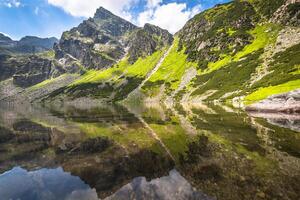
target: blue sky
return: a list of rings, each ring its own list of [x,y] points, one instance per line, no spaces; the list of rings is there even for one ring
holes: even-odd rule
[[[186,22],[190,18],[201,11],[220,3],[228,2],[230,0],[0,0],[0,32],[4,33],[15,39],[19,39],[26,35],[33,35],[41,37],[49,37],[54,36],[58,38],[61,36],[62,32],[78,25],[83,20],[89,17],[92,17],[97,7],[102,6],[116,14],[130,21],[139,26],[143,26],[144,23],[151,23],[162,27],[174,33],[180,29]]]

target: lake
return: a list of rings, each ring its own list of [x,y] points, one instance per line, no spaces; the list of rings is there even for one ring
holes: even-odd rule
[[[300,199],[300,115],[247,113],[240,109],[221,104],[200,104],[178,105],[168,108],[160,104],[138,105],[92,105],[84,104],[78,105],[73,104],[52,106],[0,104],[0,200],[7,200],[55,200],[138,199],[196,199],[202,200],[287,199],[295,200]]]

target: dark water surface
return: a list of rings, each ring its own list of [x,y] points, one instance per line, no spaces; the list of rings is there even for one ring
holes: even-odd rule
[[[182,105],[175,108],[166,108],[156,104],[144,106],[121,106],[103,105],[93,106],[73,105],[52,107],[33,105],[4,105],[0,104],[0,200],[56,200],[137,199],[165,199],[170,200],[183,199],[208,200],[213,199],[228,200],[261,199],[296,200],[300,199],[300,116],[294,115],[247,113],[226,105]]]

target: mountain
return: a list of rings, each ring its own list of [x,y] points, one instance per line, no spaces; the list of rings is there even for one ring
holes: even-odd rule
[[[13,42],[12,39],[5,35],[1,33],[0,34],[0,44],[3,45],[1,44],[5,45],[7,43]]]
[[[248,105],[278,94],[291,92],[300,88],[300,59],[300,29],[299,25],[300,3],[295,0],[236,0],[228,3],[219,5],[200,13],[188,21],[184,27],[173,36],[169,32],[151,24],[147,24],[143,27],[138,27],[106,10],[102,7],[97,10],[93,18],[86,19],[77,27],[63,33],[61,38],[54,48],[55,54],[50,59],[53,64],[51,72],[45,79],[52,78],[35,86],[36,91],[49,89],[48,93],[38,96],[33,100],[42,100],[47,102],[84,100],[85,98],[108,102],[122,101],[133,102],[163,102],[169,105],[174,105],[179,102],[184,103],[197,103],[205,101],[228,102],[239,105],[243,104]],[[70,73],[75,74],[77,79],[70,82]],[[55,70],[55,75],[50,74]],[[69,79],[64,84],[64,79]]]
[[[1,33],[0,34],[0,53],[5,54],[3,53],[8,54],[9,52],[9,50],[8,49],[13,47],[14,46],[16,42],[14,41],[9,37]]]
[[[28,36],[21,38],[19,42],[18,40],[16,47],[15,46],[15,51],[20,52],[32,53],[36,53],[45,51],[50,50],[52,49],[54,44],[58,42],[58,41],[59,40],[54,37],[48,38],[41,38],[33,36]]]
[[[69,63],[80,62],[86,69],[98,69],[111,67],[112,65],[116,63],[126,55],[127,55],[133,64],[140,56],[151,54],[155,51],[160,49],[163,45],[172,43],[172,35],[166,31],[154,26],[147,24],[144,28],[140,28],[125,20],[113,14],[104,8],[100,7],[96,12],[93,18],[84,21],[77,27],[63,33],[62,37],[59,42],[55,47],[56,57],[58,60],[63,59],[63,61],[68,60],[67,64]],[[136,47],[141,44],[142,49],[136,48]],[[145,39],[142,42],[141,38]]]
[[[22,38],[18,41],[15,41],[8,37],[3,34],[0,33],[0,54],[26,54],[39,53],[44,51],[48,51],[52,49],[54,44],[58,42],[58,41],[59,40],[54,37],[48,38],[41,38],[33,36],[27,36]]]

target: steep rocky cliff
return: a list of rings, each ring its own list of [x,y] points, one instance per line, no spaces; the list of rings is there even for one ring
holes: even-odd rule
[[[62,60],[67,56],[71,56],[75,60],[79,61],[86,69],[98,69],[110,67],[124,57],[128,53],[131,63],[134,63],[138,58],[150,55],[161,48],[166,44],[172,43],[172,35],[166,31],[154,26],[148,24],[143,28],[139,28],[131,23],[115,15],[104,8],[100,7],[96,12],[93,18],[84,21],[77,27],[63,33],[62,37],[58,45],[55,46],[56,56],[57,59]]]
[[[47,79],[56,77],[66,72],[56,61],[49,58],[45,58],[33,55],[31,56],[19,56],[17,57],[5,55],[0,55],[0,69],[1,73],[0,77],[0,81],[3,81],[12,78],[15,85],[24,88],[32,86],[41,82]]]
[[[81,23],[78,27],[71,29],[70,31],[64,32],[60,40],[59,44],[55,46],[56,56],[59,60],[69,55],[80,62],[86,67],[90,69],[100,69],[104,67],[109,67],[123,57],[126,54],[124,45],[127,35],[137,27],[129,22],[121,18],[116,16],[103,8],[99,8],[96,12],[93,18],[90,18]]]
[[[132,64],[133,63],[140,57],[144,57],[149,56],[155,52],[167,46],[172,44],[173,40],[173,36],[166,30],[164,30],[156,26],[146,23],[143,29],[139,29],[134,33],[133,33],[129,40],[129,49],[128,53],[130,57],[129,56],[129,60]]]

